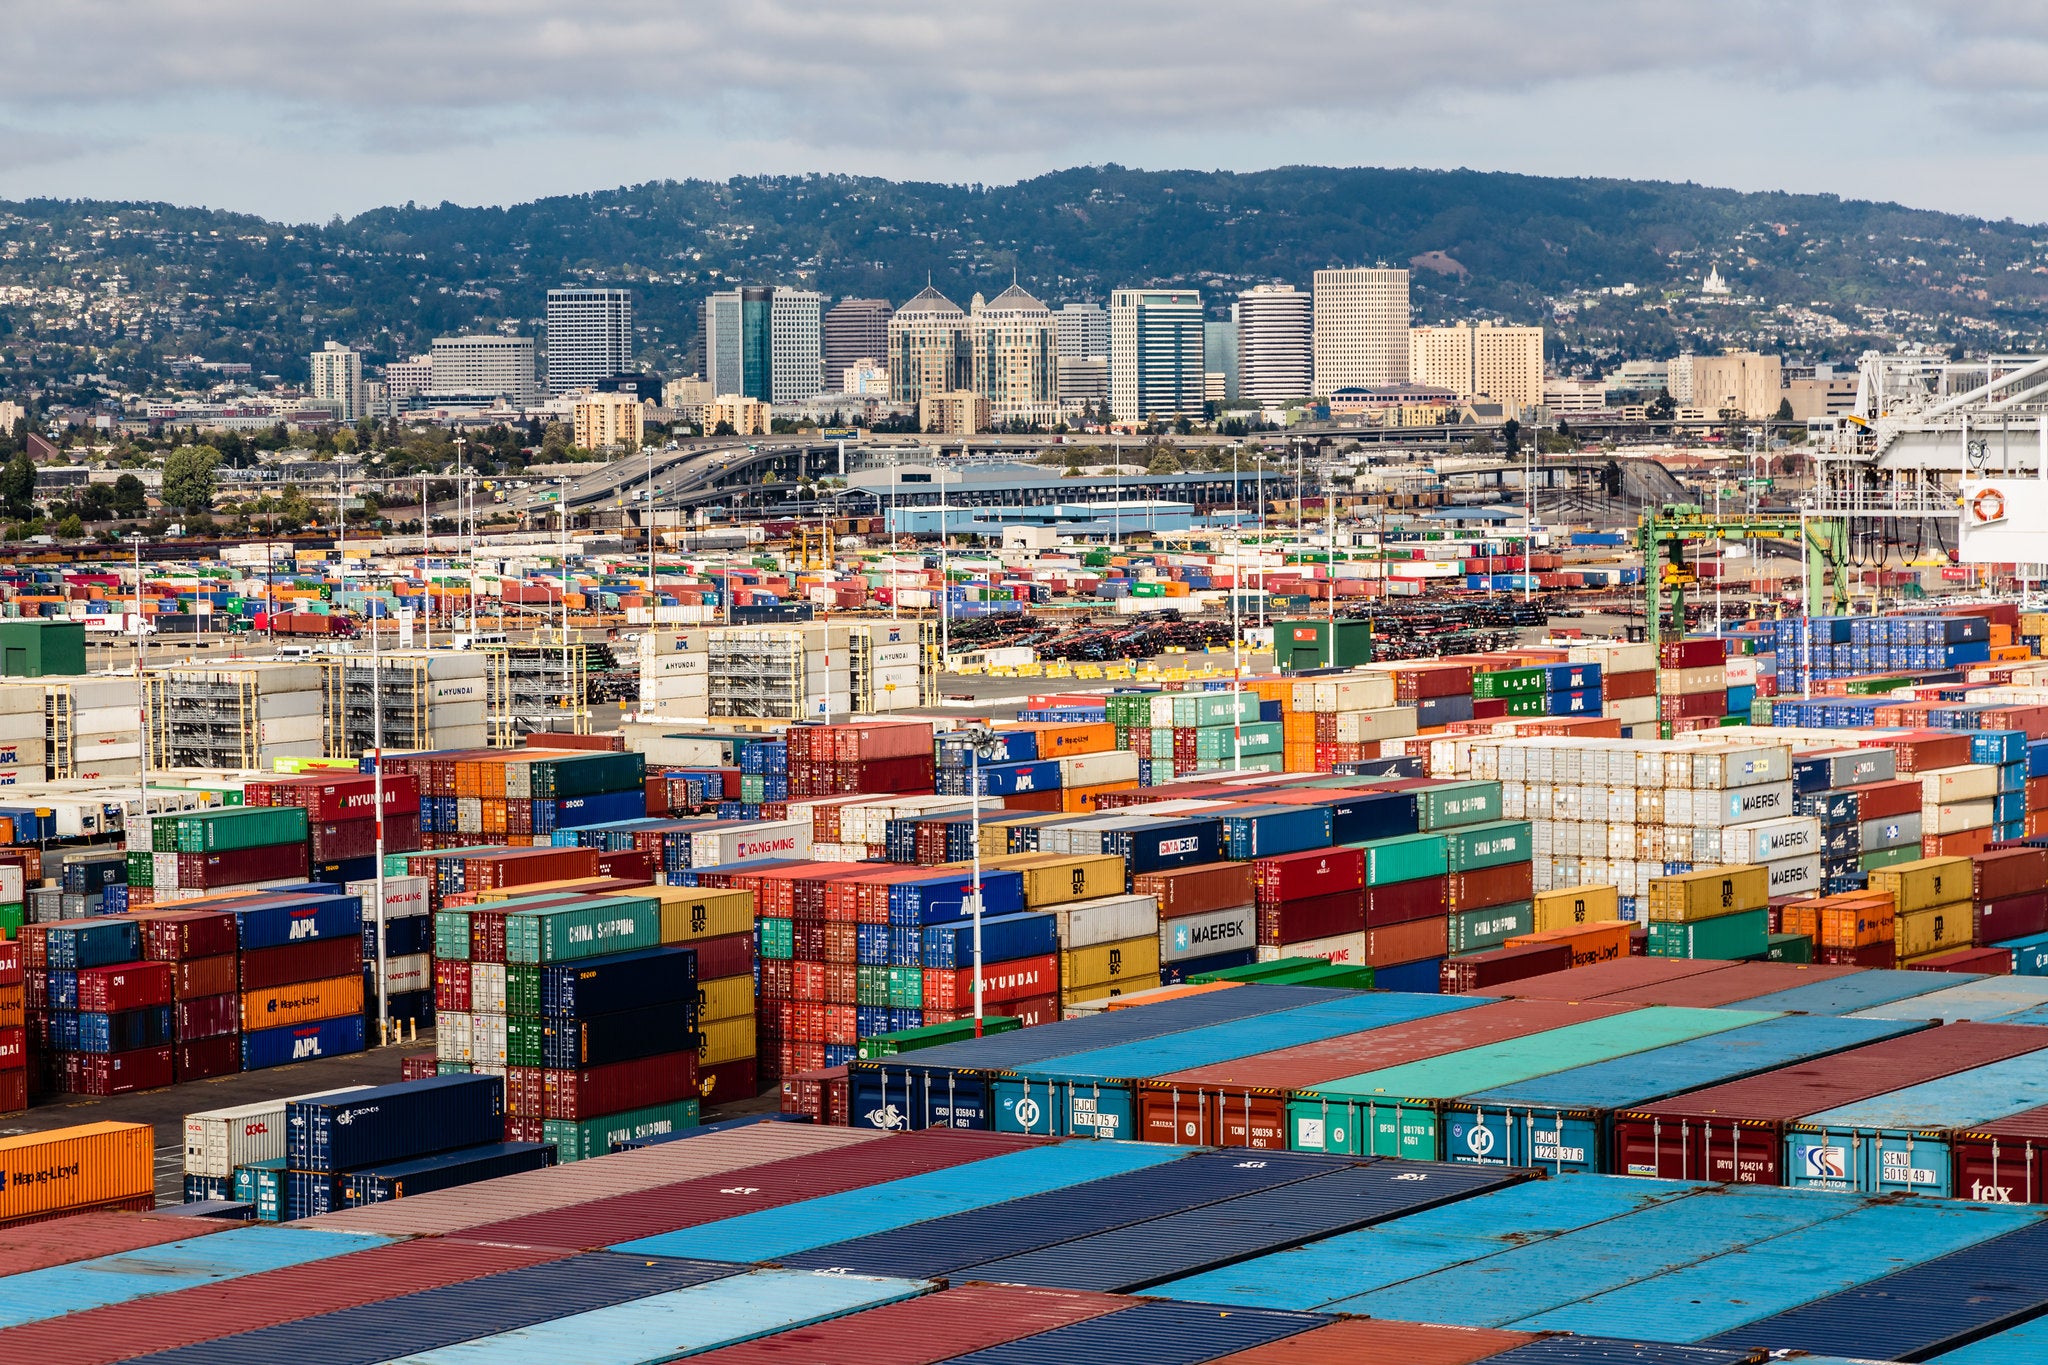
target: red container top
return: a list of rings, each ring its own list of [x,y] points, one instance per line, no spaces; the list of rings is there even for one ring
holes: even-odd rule
[[[2014,1141],[2048,1143],[2048,1106],[2042,1106],[1999,1118],[1964,1131],[1957,1130],[1957,1138],[1994,1139],[2001,1142]]]
[[[1823,980],[1862,972],[1865,968],[1842,965],[1813,965],[1759,962],[1734,962],[1719,970],[1610,992],[1599,997],[1603,1002],[1710,1008],[1728,1005]]]
[[[178,961],[223,955],[238,951],[239,941],[236,917],[225,910],[154,910],[137,916],[140,921],[144,957],[154,960]]]
[[[1968,735],[1952,731],[1916,729],[1895,735],[1873,734],[1870,743],[1894,749],[1898,772],[1921,772],[1969,764],[1970,740]]]
[[[696,1359],[716,1365],[823,1365],[856,1360],[865,1365],[928,1365],[1128,1308],[1131,1299],[1089,1292],[975,1284],[960,1287],[712,1351]]]
[[[1856,786],[1859,820],[1884,819],[1919,813],[1923,789],[1920,780],[1909,778]]]
[[[1472,1365],[1539,1339],[1535,1334],[1493,1329],[1430,1325],[1379,1320],[1350,1319],[1215,1359],[1210,1365]]]
[[[0,1252],[0,1276],[9,1276],[224,1231],[236,1225],[215,1220],[122,1213],[88,1213],[8,1228]]]
[[[2048,1031],[2026,1026],[1960,1022],[1901,1036],[1627,1111],[1626,1117],[1743,1120],[1771,1123],[1788,1121],[2048,1047]]]
[[[1174,917],[1254,903],[1256,892],[1254,865],[1248,862],[1224,862],[1137,875],[1133,882],[1133,892],[1157,897],[1161,917]]]
[[[1494,949],[1447,959],[1442,966],[1440,990],[1447,994],[1486,992],[1490,987],[1568,969],[1571,955],[1569,946],[1563,942],[1543,942]]]
[[[1324,848],[1257,859],[1253,864],[1258,902],[1262,905],[1358,890],[1364,886],[1364,850],[1349,848]]]
[[[1961,949],[1920,960],[1911,964],[1909,970],[2007,975],[2012,974],[2012,954],[2011,949],[1987,946]]]
[[[1614,993],[1724,970],[1735,964],[1727,961],[1640,957],[1631,956],[1511,983],[1491,992],[1505,998],[1573,1000],[1601,999]]]
[[[2048,883],[2048,849],[2023,847],[2003,849],[1977,854],[1972,858],[1975,874],[1975,900],[1980,903],[2000,900],[2039,891]]]

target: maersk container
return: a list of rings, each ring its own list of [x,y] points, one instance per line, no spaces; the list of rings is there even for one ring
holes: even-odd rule
[[[496,1075],[442,1076],[377,1088],[342,1096],[295,1101],[287,1107],[287,1156],[294,1170],[322,1172],[353,1170],[375,1163],[504,1141],[504,1080]]]
[[[362,1015],[349,1015],[323,1021],[244,1032],[240,1037],[242,1070],[250,1071],[322,1057],[363,1052],[366,1041],[366,1025]]]
[[[1854,1017],[1883,1019],[1916,1018],[1952,1022],[1967,1021],[1996,1022],[2048,1005],[2048,977],[1994,976],[1974,979],[1921,995],[1867,1008],[1856,1013]],[[1947,976],[1943,973],[1921,973],[1925,975]]]
[[[1248,985],[1127,1009],[1103,1012],[1007,1034],[920,1051],[908,1056],[852,1063],[849,1068],[850,1115],[854,1125],[895,1130],[938,1126],[988,1130],[992,1126],[991,1081],[998,1074],[1056,1058],[1345,997],[1348,992],[1324,988]]]
[[[536,1012],[563,1019],[628,1009],[664,1002],[693,999],[697,988],[696,952],[690,948],[660,947],[579,962],[537,968],[509,968],[508,973],[538,971]]]
[[[1652,1007],[1440,1058],[1359,1074],[1296,1091],[1289,1105],[1289,1148],[1437,1160],[1442,1156],[1441,1111],[1447,1101],[1543,1075],[1733,1029],[1774,1017],[1760,1012]]]
[[[1329,846],[1333,827],[1331,813],[1327,807],[1270,805],[1248,807],[1222,816],[1224,854],[1231,860],[1244,860]]]
[[[2048,1070],[2037,1055],[2023,1055],[1851,1104],[1812,1113],[1785,1128],[1784,1184],[1798,1187],[1878,1193],[1913,1193],[1945,1197],[1953,1193],[1952,1131],[1990,1126],[1997,1120],[2048,1104]]]
[[[549,1167],[557,1163],[554,1145],[543,1142],[504,1142],[435,1155],[348,1172],[344,1193],[350,1205],[377,1203]]]
[[[1133,1137],[1135,1085],[1153,1076],[1347,1035],[1453,1011],[1479,1003],[1476,998],[1350,992],[1342,999],[1061,1058],[1038,1066],[1017,1068],[994,1081],[997,1131],[1111,1138]]]
[[[1021,913],[1005,915],[983,915],[980,924],[983,963],[991,963],[1043,956],[1060,951],[1057,919],[1053,913]],[[922,967],[950,970],[974,964],[975,927],[973,919],[961,919],[924,926],[921,939]]]
[[[1739,1004],[1742,1008],[1806,1014],[1839,1016],[1850,1015],[1873,1007],[1949,989],[1967,979],[1954,974],[1880,969],[1858,971],[1728,1003]]]
[[[1609,1170],[1613,1111],[1853,1048],[1928,1026],[1901,1022],[1843,1020],[1830,1017],[1786,1016],[1469,1095],[1445,1107],[1445,1154],[1454,1162],[1538,1167],[1554,1172],[1597,1172]]]

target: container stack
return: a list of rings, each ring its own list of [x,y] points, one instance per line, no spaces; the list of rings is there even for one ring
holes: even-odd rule
[[[234,1199],[258,1204],[262,1221],[276,1221],[281,1215],[276,1173],[283,1169],[286,1150],[286,1109],[291,1103],[359,1092],[369,1087],[353,1086],[186,1114],[184,1122],[184,1197],[187,1202]],[[257,1199],[258,1167],[268,1173],[268,1199]]]
[[[1317,848],[1257,859],[1252,864],[1255,889],[1257,947],[1272,950],[1275,957],[1326,956],[1338,961],[1364,962],[1365,908],[1364,884],[1366,856],[1362,848]]]
[[[927,792],[933,790],[935,753],[932,725],[921,722],[791,726],[786,732],[787,790],[779,796],[764,793],[751,799],[769,801],[868,793]],[[742,801],[750,799],[743,788]]]
[[[1646,902],[1649,925],[1648,952],[1650,956],[1707,959],[1735,959],[1759,956],[1769,950],[1770,918],[1767,868],[1758,865],[1705,868],[1652,880]],[[1967,886],[1967,863],[1963,869]]]
[[[138,913],[143,958],[168,968],[176,1045],[173,1060],[174,1079],[183,1082],[234,1074],[244,1069],[239,938],[236,918],[228,909],[196,905],[187,909],[156,909]]]
[[[320,774],[251,780],[243,786],[244,808],[295,807],[306,811],[312,874],[316,880],[343,882],[359,881],[375,877],[377,846],[377,776],[368,773]],[[382,779],[384,853],[410,853],[420,848],[420,797],[415,778],[391,774]]]
[[[1658,684],[1659,720],[1669,734],[1718,728],[1729,714],[1726,643],[1720,638],[1697,638],[1665,642],[1660,648]]]
[[[260,888],[306,881],[309,873],[309,821],[306,809],[295,806],[264,807],[237,806],[154,818],[149,822],[149,903],[159,905],[202,897],[228,889]],[[131,856],[129,883],[136,884],[143,860]]]
[[[1624,734],[1651,738],[1659,721],[1658,649],[1646,643],[1590,642],[1569,647],[1567,662],[1599,666],[1602,715],[1623,727]]]
[[[523,749],[464,750],[388,755],[384,761],[386,774],[411,778],[420,797],[421,848],[469,848],[486,842],[523,846],[547,845],[558,830],[646,816],[645,766],[642,754],[633,751]]]
[[[1133,880],[1133,891],[1151,898],[1158,909],[1162,984],[1177,984],[1195,975],[1245,966],[1256,960],[1260,919],[1253,863],[1212,861],[1163,871],[1139,873]]]
[[[22,946],[19,942],[0,943],[0,1114],[25,1110],[28,1105],[28,1084]]]
[[[1822,892],[1833,896],[1866,886],[1868,874],[1887,866],[1917,859],[1921,845],[1921,783],[1897,776],[1895,751],[1881,746],[1795,753],[1792,765],[1795,814],[1818,821]]]
[[[366,1044],[364,977],[362,973],[362,899],[352,895],[283,893],[239,898],[221,904],[235,922],[243,1070],[256,1070],[309,1058],[359,1052]]]
[[[1285,708],[1280,717],[1282,767],[1305,771],[1330,771],[1336,764],[1379,757],[1379,743],[1416,734],[1421,708],[1461,694],[1467,698],[1458,718],[1470,719],[1470,670],[1435,670],[1406,676],[1392,672],[1371,671],[1333,678],[1295,681],[1288,687]],[[1403,700],[1399,695],[1403,682],[1429,691]],[[1227,761],[1232,755],[1226,743],[1222,756]]]
[[[1010,754],[1029,747],[1038,757],[980,764],[978,770],[981,796],[1002,798],[1005,809],[1088,814],[1098,809],[1104,794],[1133,790],[1140,786],[1141,760],[1134,751],[1113,749],[1115,729],[1107,723],[1088,725],[1056,725],[1021,732],[1031,738],[1005,742]],[[938,787],[941,795],[966,795],[977,771],[963,757],[945,762],[938,771]],[[1256,710],[1256,698],[1246,694],[1239,699],[1244,707]],[[1229,703],[1229,694],[1199,694]],[[1189,748],[1188,771],[1194,771],[1193,748]],[[1223,766],[1228,766],[1229,750],[1225,747]],[[1197,744],[1191,730],[1187,745]],[[1229,726],[1221,727],[1227,738]]]
[[[395,1026],[429,1027],[434,1020],[433,929],[426,877],[390,875],[384,879],[384,980],[387,1017]],[[374,1019],[378,1002],[376,884],[374,878],[344,884],[345,891],[363,902],[362,961],[366,1014]]]

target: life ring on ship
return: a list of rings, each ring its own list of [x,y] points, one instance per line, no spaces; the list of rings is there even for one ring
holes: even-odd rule
[[[2005,498],[1996,488],[1987,487],[1979,490],[1971,500],[1971,513],[1977,522],[1986,523],[2001,520],[2005,514]]]

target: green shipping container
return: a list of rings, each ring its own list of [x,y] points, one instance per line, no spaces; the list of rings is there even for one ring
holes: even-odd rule
[[[543,1123],[541,1140],[556,1146],[558,1163],[566,1163],[609,1154],[615,1144],[695,1127],[699,1124],[700,1100],[690,1099],[580,1121],[547,1120]]]
[[[1526,821],[1498,821],[1488,824],[1459,827],[1445,832],[1447,871],[1466,871],[1532,860],[1532,825]]]
[[[963,1019],[892,1032],[860,1040],[858,1046],[859,1060],[872,1060],[941,1045],[973,1039],[976,1035],[972,1016]],[[1023,1026],[1017,1017],[985,1014],[982,1021],[982,1036],[1013,1031]]]
[[[471,954],[470,915],[469,906],[436,911],[433,917],[434,955],[437,959],[468,960]]]
[[[1236,726],[1228,724],[1200,728],[1194,731],[1196,738],[1196,755],[1199,760],[1227,759],[1237,755],[1249,755],[1281,752],[1284,744],[1282,724],[1275,722],[1254,722]],[[1163,752],[1155,748],[1155,756]]]
[[[1539,718],[1549,715],[1547,696],[1538,692],[1538,694],[1518,695],[1505,698],[1505,714],[1511,718]]]
[[[1467,781],[1416,790],[1419,829],[1433,831],[1460,826],[1498,822],[1502,815],[1502,791],[1500,783],[1487,781]]]
[[[308,841],[307,811],[298,807],[243,807],[156,817],[151,824],[152,850],[163,853],[209,853]]]
[[[19,940],[25,919],[25,908],[22,902],[0,904],[0,935],[9,940]]]
[[[1859,861],[1861,870],[1868,872],[1918,860],[1922,853],[1922,845],[1916,842],[1901,847],[1874,851],[1862,854]]]
[[[593,751],[573,756],[533,763],[530,770],[530,796],[535,799],[558,799],[616,791],[631,791],[644,785],[644,757],[637,751]]]
[[[1510,937],[1534,932],[1533,900],[1526,900],[1503,905],[1453,913],[1448,919],[1448,949],[1453,954],[1464,954],[1498,946]]]
[[[506,1011],[509,1016],[537,1017],[542,1015],[541,986],[544,969],[536,964],[508,965],[506,969]]]
[[[152,852],[141,850],[132,850],[126,853],[126,878],[129,886],[153,887],[153,873],[154,861]]]
[[[87,673],[85,626],[83,621],[50,621],[17,619],[0,622],[0,672],[8,677],[29,678],[82,675]]]
[[[1337,989],[1372,990],[1374,982],[1374,969],[1367,965],[1338,963],[1315,959],[1314,965],[1294,969],[1284,973],[1258,978],[1261,983],[1310,986]]]
[[[1686,922],[1655,921],[1649,925],[1648,956],[1710,960],[1733,960],[1757,956],[1767,951],[1769,944],[1768,909],[1758,908]]]
[[[923,973],[921,968],[908,966],[892,966],[887,969],[887,1006],[897,1009],[923,1009]]]
[[[1365,853],[1367,886],[1376,886],[1442,875],[1449,870],[1445,836],[1438,834],[1415,834],[1357,844]]]
[[[1428,1160],[1443,1160],[1442,1105],[1463,1096],[1780,1017],[1772,1012],[1671,1007],[1648,1007],[1435,1058],[1369,1072],[1293,1092],[1288,1105],[1289,1149]]]
[[[1327,965],[1322,959],[1305,957],[1293,957],[1250,963],[1236,967],[1207,972],[1188,978],[1188,984],[1204,984],[1221,981],[1261,982]]]
[[[1172,703],[1173,724],[1176,728],[1225,726],[1258,722],[1260,698],[1255,693],[1204,692],[1174,696]]]
[[[1515,698],[1533,695],[1541,701],[1547,689],[1547,672],[1539,668],[1523,668],[1491,672],[1475,673],[1472,694],[1478,700]]]
[[[657,899],[617,897],[592,901],[580,905],[521,910],[506,915],[506,958],[508,963],[554,963],[654,947],[660,944],[660,909]]]
[[[507,1065],[521,1067],[540,1067],[544,1065],[545,1039],[551,1021],[537,1015],[508,1015],[506,1023]]]
[[[793,958],[793,921],[785,918],[763,918],[758,921],[758,934],[759,950],[762,957],[780,960],[789,960]]]
[[[1771,934],[1769,938],[1769,946],[1759,960],[1799,964],[1810,964],[1813,960],[1813,944],[1809,936],[1794,934]]]

